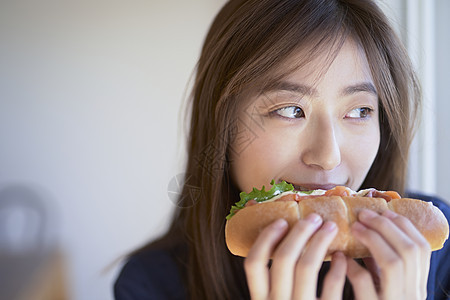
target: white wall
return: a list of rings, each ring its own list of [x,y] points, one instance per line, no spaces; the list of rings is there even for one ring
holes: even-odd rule
[[[450,52],[450,21],[449,17],[450,11],[450,1],[446,0],[435,0],[436,32],[436,46],[435,50],[436,60],[436,104],[437,152],[437,185],[437,194],[450,202],[450,191],[449,187],[450,181],[450,90],[450,60],[449,56]]]
[[[67,256],[72,299],[111,299],[111,283],[119,267],[102,274],[103,269],[116,259],[162,231],[166,225],[168,215],[173,205],[167,195],[167,186],[172,177],[182,172],[183,144],[180,138],[179,109],[189,77],[194,67],[207,27],[224,0],[142,0],[120,1],[90,0],[78,1],[17,0],[0,2],[0,188],[12,183],[20,183],[43,190],[49,195],[62,249]],[[440,0],[437,9],[439,26],[437,33],[447,38],[438,40],[437,55],[439,60],[437,80],[439,105],[438,114],[438,193],[450,200],[447,181],[450,177],[448,153],[450,149],[447,112],[449,108],[448,80],[449,76],[448,1]],[[400,0],[391,3],[396,16]]]
[[[17,0],[0,1],[0,188],[16,182],[44,190],[50,197],[62,249],[67,256],[72,299],[111,299],[111,282],[117,271],[117,267],[103,275],[102,270],[117,258],[136,247],[165,228],[169,211],[174,206],[167,196],[167,186],[170,179],[181,171],[180,162],[183,156],[182,142],[178,141],[179,125],[179,109],[188,80],[194,68],[205,33],[215,14],[224,1],[198,0],[117,1],[95,0],[73,1],[46,1]]]
[[[405,43],[409,51],[421,82],[423,91],[423,96],[422,122],[412,147],[408,183],[408,189],[416,191],[421,191],[439,196],[448,202],[450,198],[450,191],[447,187],[450,176],[450,139],[448,111],[450,111],[450,94],[448,87],[450,80],[450,60],[447,55],[450,51],[450,21],[448,17],[450,10],[450,0],[378,0],[393,22]]]

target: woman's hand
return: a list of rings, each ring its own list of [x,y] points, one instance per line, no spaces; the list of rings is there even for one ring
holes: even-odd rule
[[[311,214],[307,218],[300,220],[288,231],[287,221],[281,219],[276,221],[264,229],[260,234],[245,260],[244,265],[251,297],[253,299],[316,299],[316,294],[318,275],[328,248],[338,231],[335,222],[323,222],[320,216],[316,214]],[[342,253],[336,253],[332,259],[331,267],[325,278],[322,295],[322,299],[341,299],[345,282],[346,266],[346,260]],[[272,264],[269,269],[268,264],[272,256]]]
[[[359,215],[359,222],[355,222],[352,227],[352,234],[371,251],[373,259],[366,260],[367,271],[351,259],[347,259],[347,276],[352,284],[356,299],[421,299],[425,299],[427,294],[427,282],[431,252],[430,247],[427,241],[408,219],[391,211],[386,211],[381,215],[368,210],[363,210]]]

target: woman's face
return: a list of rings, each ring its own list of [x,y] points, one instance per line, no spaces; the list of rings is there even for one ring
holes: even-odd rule
[[[327,54],[318,57],[305,66],[292,73],[274,86],[242,104],[238,118],[238,129],[237,134],[231,146],[231,169],[234,180],[240,190],[248,192],[254,187],[261,188],[264,184],[267,188],[273,178],[277,183],[284,180],[295,185],[295,189],[328,189],[338,185],[345,185],[355,190],[359,189],[375,158],[380,144],[380,135],[378,115],[378,100],[366,57],[360,48],[351,40],[347,40],[328,69],[323,69]],[[295,64],[295,55],[289,63]],[[296,57],[302,57],[300,51]]]

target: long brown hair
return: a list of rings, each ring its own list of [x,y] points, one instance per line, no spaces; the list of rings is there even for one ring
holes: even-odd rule
[[[182,242],[188,249],[183,265],[184,279],[191,299],[232,299],[249,298],[241,258],[235,257],[227,251],[224,238],[225,217],[231,207],[238,199],[239,192],[230,177],[229,164],[230,145],[236,130],[238,104],[244,93],[255,92],[290,72],[299,66],[294,66],[281,75],[273,71],[299,48],[310,49],[299,65],[322,53],[329,53],[332,60],[348,36],[354,39],[365,52],[379,97],[380,108],[381,145],[376,158],[362,186],[404,191],[408,153],[420,98],[419,87],[404,47],[389,24],[385,16],[372,0],[230,0],[216,17],[207,35],[197,67],[192,94],[190,127],[185,184],[169,230],[162,238],[150,245],[152,247]]]

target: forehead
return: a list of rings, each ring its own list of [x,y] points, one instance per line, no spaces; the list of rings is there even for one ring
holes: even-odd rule
[[[340,47],[330,47],[330,50],[317,53],[309,60],[304,59],[310,55],[307,49],[301,49],[297,51],[282,64],[279,68],[288,68],[288,66],[299,65],[297,68],[285,76],[282,80],[307,82],[312,85],[319,84],[321,80],[329,74],[339,75],[338,79],[346,78],[350,80],[359,81],[373,81],[368,61],[364,51],[360,45],[356,43],[353,39],[347,38]]]
[[[377,91],[374,85],[368,61],[361,46],[348,37],[340,46],[330,46],[327,51],[321,51],[305,48],[301,48],[296,51],[280,65],[274,68],[271,78],[258,90],[255,89],[249,92],[244,99],[248,99],[250,93],[253,97],[272,92],[283,91],[292,92],[304,95],[317,96],[320,89],[329,92],[339,89],[339,94],[351,94],[360,91],[365,91],[377,96]]]
[[[377,92],[372,76],[370,67],[363,48],[352,37],[348,37],[340,41],[326,46],[327,47],[314,48],[311,44],[300,47],[296,50],[281,63],[273,67],[271,71],[260,77],[255,78],[254,83],[249,85],[240,96],[238,107],[246,107],[250,105],[261,95],[273,91],[290,91],[297,92],[304,95],[317,93],[318,87],[332,94],[331,90],[334,86],[336,94],[338,88],[340,94],[344,93],[346,87],[349,87],[350,93],[362,89],[376,96]]]

